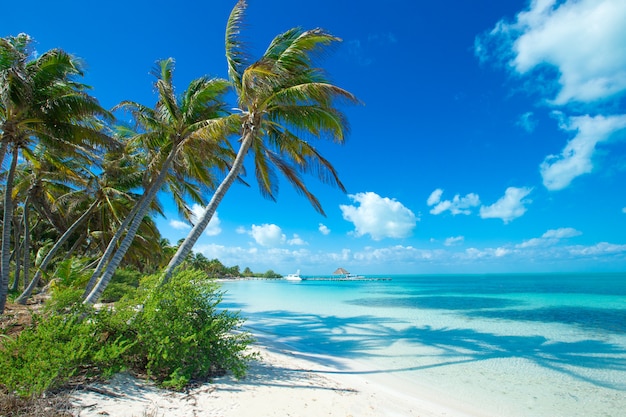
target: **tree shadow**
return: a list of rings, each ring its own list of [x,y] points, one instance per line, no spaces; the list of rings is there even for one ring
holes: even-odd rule
[[[262,338],[292,347],[295,351],[316,353],[324,356],[313,355],[307,359],[333,367],[337,373],[358,373],[349,369],[341,359],[364,359],[383,355],[382,350],[398,342],[434,348],[437,353],[422,357],[427,363],[412,367],[365,371],[359,373],[390,373],[415,371],[458,364],[506,358],[521,358],[543,367],[601,387],[626,391],[626,352],[625,347],[597,340],[584,340],[572,342],[552,341],[543,336],[529,336],[503,335],[477,331],[470,329],[435,328],[428,326],[419,327],[391,319],[368,315],[344,317],[294,313],[290,311],[275,310],[247,314],[245,327]],[[624,372],[625,377],[619,382],[596,376],[599,372],[587,372],[590,370],[602,370]]]

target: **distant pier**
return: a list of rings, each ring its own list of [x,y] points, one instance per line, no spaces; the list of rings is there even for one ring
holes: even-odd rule
[[[387,277],[362,277],[308,277],[302,278],[302,280],[311,281],[391,281],[391,278]]]

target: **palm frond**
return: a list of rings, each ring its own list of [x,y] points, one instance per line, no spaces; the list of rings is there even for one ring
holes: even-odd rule
[[[230,14],[227,22],[225,38],[225,48],[228,67],[228,74],[231,81],[238,94],[241,92],[241,80],[244,68],[247,62],[247,58],[244,50],[244,46],[240,38],[244,16],[247,5],[246,0],[239,0],[232,10]]]

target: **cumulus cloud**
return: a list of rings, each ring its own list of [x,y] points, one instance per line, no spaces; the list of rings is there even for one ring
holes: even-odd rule
[[[302,239],[299,235],[295,234],[294,234],[292,238],[288,240],[287,241],[288,244],[294,246],[300,246],[307,245],[307,242]]]
[[[542,246],[550,246],[556,244],[561,241],[561,240],[578,236],[582,234],[581,232],[573,228],[561,228],[557,229],[553,229],[549,230],[543,234],[540,238],[534,238],[527,240],[516,246],[516,247],[521,248],[526,248]]]
[[[190,230],[202,216],[206,210],[202,205],[194,204],[191,209],[191,214],[190,219],[192,226],[189,223],[178,220],[171,220],[169,223],[172,228],[179,230]],[[217,210],[209,222],[204,232],[207,236],[216,236],[220,234],[222,230],[220,226],[221,221],[220,221]]]
[[[591,117],[587,115],[585,116],[571,117],[562,121],[560,126],[563,130],[576,132],[576,136],[568,142],[560,155],[549,155],[540,166],[544,186],[550,190],[559,190],[567,187],[577,177],[591,172],[593,168],[592,158],[597,144],[606,141],[611,138],[613,134],[626,128],[626,115],[616,116],[599,116]]]
[[[252,225],[251,229],[249,233],[258,244],[262,246],[270,247],[274,247],[283,244],[286,240],[286,236],[282,232],[281,228],[274,224],[265,224],[261,225]]]
[[[410,236],[418,220],[414,213],[399,202],[393,199],[382,197],[372,192],[366,192],[347,196],[354,202],[360,204],[360,206],[348,205],[339,205],[344,219],[354,224],[355,228],[354,235],[361,236],[368,234],[375,240],[380,240],[384,238],[402,238]]]
[[[330,234],[331,231],[330,230],[327,226],[321,223],[320,222],[318,229],[323,235],[327,235]]]
[[[178,220],[170,220],[169,225],[173,228],[177,230],[187,230],[191,229],[191,225],[188,224],[188,223]]]
[[[451,246],[455,245],[464,241],[464,237],[462,236],[459,236],[455,237],[449,237],[445,239],[444,244],[446,246]]]
[[[482,60],[497,58],[505,60],[516,73],[525,74],[546,68],[557,69],[552,72],[542,72],[554,83],[553,104],[564,105],[573,102],[591,103],[626,92],[626,56],[623,47],[626,36],[626,2],[620,0],[533,0],[528,10],[519,13],[514,22],[499,21],[492,31],[476,40],[475,53]]]
[[[480,200],[478,195],[473,193],[468,194],[462,198],[458,193],[452,200],[441,200],[443,189],[435,189],[428,198],[427,201],[428,206],[434,206],[430,211],[431,214],[437,215],[449,210],[453,215],[462,214],[468,215],[471,214],[470,208],[480,206]]]
[[[532,202],[525,197],[532,191],[532,188],[524,187],[520,188],[514,187],[510,187],[505,190],[505,195],[493,204],[489,206],[482,206],[480,209],[480,217],[484,219],[489,218],[501,218],[505,224],[523,215],[527,209],[525,205]]]

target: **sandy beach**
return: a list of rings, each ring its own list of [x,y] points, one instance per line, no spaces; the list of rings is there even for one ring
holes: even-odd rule
[[[106,384],[94,384],[85,389],[73,392],[72,397],[76,417],[99,417],[105,415],[127,417],[211,416],[219,417],[298,416],[339,416],[346,417],[373,416],[468,417],[481,415],[443,404],[446,398],[436,402],[425,400],[426,393],[410,395],[362,376],[359,371],[337,373],[336,369],[328,365],[328,358],[303,356],[297,352],[258,344],[252,348],[259,353],[259,360],[252,362],[246,379],[237,380],[228,375],[181,393],[166,391],[126,374],[117,375]]]

